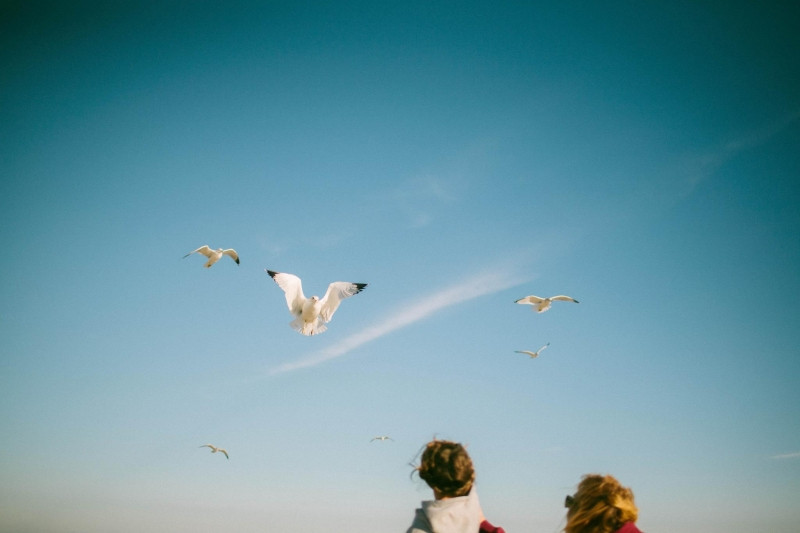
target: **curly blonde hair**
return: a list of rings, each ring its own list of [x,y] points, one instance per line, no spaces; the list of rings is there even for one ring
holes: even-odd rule
[[[614,476],[591,474],[583,477],[574,496],[568,499],[567,523],[564,529],[565,533],[612,533],[618,530],[627,522],[635,522],[638,517],[638,510],[634,502],[634,496],[632,490],[622,486]]]
[[[448,498],[462,496],[469,494],[475,479],[475,474],[472,461],[464,447],[459,443],[442,440],[434,440],[426,444],[421,456],[420,464],[416,469],[420,477],[436,492],[443,497]]]

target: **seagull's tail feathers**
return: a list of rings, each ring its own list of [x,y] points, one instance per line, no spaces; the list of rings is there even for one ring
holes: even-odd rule
[[[289,323],[290,327],[296,331],[300,333],[305,335],[304,330],[304,322],[301,317],[299,317]]]
[[[297,317],[294,321],[290,322],[290,327],[305,336],[313,336],[322,333],[328,329],[320,318],[310,323],[305,323],[301,317]]]
[[[315,322],[307,325],[309,331],[308,335],[315,335],[320,334],[326,331],[327,327],[320,319]]]

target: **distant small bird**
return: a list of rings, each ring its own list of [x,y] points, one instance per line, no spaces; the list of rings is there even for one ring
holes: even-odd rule
[[[518,350],[514,352],[516,353],[520,353],[529,355],[531,358],[535,358],[539,356],[541,352],[547,348],[550,344],[549,342],[543,346],[538,350],[534,352],[530,351],[522,351]]]
[[[233,259],[238,264],[240,263],[238,255],[236,251],[232,249],[225,249],[219,248],[215,250],[211,249],[208,245],[204,245],[182,257],[185,258],[195,253],[199,253],[204,255],[210,259],[205,263],[204,267],[209,268],[219,260],[220,260],[223,255],[227,255]]]
[[[324,297],[320,299],[317,295],[307,298],[303,295],[301,279],[295,275],[266,270],[268,274],[285,293],[287,303],[290,313],[297,318],[290,322],[290,326],[303,335],[308,336],[323,333],[327,328],[324,324],[329,322],[343,300],[360,292],[368,285],[366,283],[336,282],[330,283]]]
[[[229,458],[228,454],[225,449],[219,448],[210,444],[206,444],[199,447],[208,447],[211,449],[211,453],[215,453],[219,452],[225,455],[228,460]]]
[[[534,306],[534,310],[540,313],[547,311],[550,307],[553,301],[570,301],[575,303],[579,303],[578,301],[571,297],[563,295],[558,295],[547,298],[543,298],[533,295],[532,295],[516,300],[515,303],[520,304],[528,304]]]
[[[390,440],[394,441],[393,440],[391,437],[387,436],[377,436],[373,438],[370,442],[372,442],[376,440],[383,441]]]

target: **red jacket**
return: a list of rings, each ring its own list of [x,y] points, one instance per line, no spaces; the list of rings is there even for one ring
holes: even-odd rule
[[[479,533],[506,533],[502,527],[496,527],[491,524],[488,520],[484,520],[480,525]],[[624,532],[627,533],[629,532]]]

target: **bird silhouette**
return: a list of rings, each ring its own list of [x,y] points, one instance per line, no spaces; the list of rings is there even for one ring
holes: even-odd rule
[[[284,292],[290,313],[297,318],[290,323],[291,327],[303,335],[309,336],[322,333],[328,328],[324,324],[330,322],[342,300],[360,292],[368,285],[364,283],[338,282],[330,283],[322,300],[317,295],[307,298],[303,294],[301,279],[295,275],[266,270],[268,274]]]
[[[228,460],[229,458],[228,452],[225,449],[216,447],[216,446],[210,444],[206,444],[204,445],[199,446],[202,447],[208,447],[211,449],[211,453],[215,453],[219,452],[225,455]]]
[[[530,356],[530,358],[535,358],[539,356],[541,352],[547,348],[550,344],[549,342],[543,346],[538,350],[534,352],[530,351],[519,350],[515,351],[515,353],[519,353],[526,354]]]
[[[553,301],[570,301],[575,303],[579,303],[578,301],[571,297],[563,295],[559,295],[546,298],[538,297],[540,296],[531,295],[514,301],[518,304],[526,304],[534,306],[533,308],[536,312],[541,313],[546,311],[550,308]]]
[[[232,249],[225,249],[219,248],[215,250],[210,248],[208,245],[204,245],[189,253],[182,257],[185,258],[195,253],[199,253],[205,255],[209,260],[205,263],[204,267],[209,268],[219,260],[223,255],[227,255],[233,259],[238,264],[240,263],[238,255],[236,251]]]

